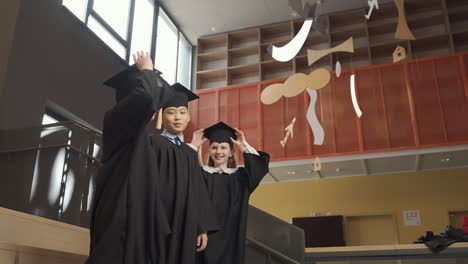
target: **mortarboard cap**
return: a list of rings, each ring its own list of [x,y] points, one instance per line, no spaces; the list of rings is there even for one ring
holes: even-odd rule
[[[232,144],[231,137],[236,140],[238,138],[234,129],[223,122],[220,122],[205,129],[204,130],[204,137],[205,137],[210,140],[210,143],[216,142],[218,143],[222,143],[226,142],[230,144],[232,148]]]
[[[163,104],[163,109],[167,108],[168,107],[181,107],[183,106],[188,107],[188,102],[195,100],[199,98],[200,97],[179,83],[176,83],[172,85],[172,86],[174,93],[174,95],[169,98]]]
[[[104,85],[108,86],[116,90],[116,101],[118,102],[124,98],[136,87],[137,83],[136,77],[139,70],[135,64],[118,73],[113,76],[109,79],[104,82]],[[154,70],[158,75],[158,81],[162,82],[163,86],[169,86],[160,76],[161,72],[155,69]]]

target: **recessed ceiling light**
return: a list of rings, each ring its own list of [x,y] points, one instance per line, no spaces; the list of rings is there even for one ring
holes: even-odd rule
[[[336,168],[336,172],[341,172],[343,170],[340,168]]]
[[[213,32],[216,32],[216,27],[211,27],[211,31]]]
[[[289,171],[287,172],[289,175],[293,175],[297,173],[294,171]]]
[[[450,162],[451,160],[451,158],[449,157],[444,157],[446,158],[442,158],[441,161],[442,162]]]

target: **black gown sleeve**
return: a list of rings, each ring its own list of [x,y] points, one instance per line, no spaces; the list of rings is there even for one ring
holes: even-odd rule
[[[107,149],[108,153],[104,153],[104,159],[109,156],[109,152],[113,153],[121,146],[129,142],[136,137],[141,130],[144,129],[152,116],[161,106],[164,101],[174,93],[164,85],[157,73],[149,70],[144,70],[137,73],[137,85],[125,98],[120,101],[110,110],[105,115],[103,127],[104,136],[103,140],[105,151]]]
[[[259,155],[253,154],[244,153],[243,155],[245,164],[243,171],[240,175],[241,181],[247,186],[249,193],[253,192],[259,184],[263,178],[269,171],[269,165],[270,155],[264,152],[258,151]]]

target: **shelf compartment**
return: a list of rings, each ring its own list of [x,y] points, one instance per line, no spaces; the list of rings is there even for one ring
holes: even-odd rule
[[[408,22],[408,25],[416,39],[419,39],[439,35],[448,34],[444,16],[441,14],[435,16],[427,17],[426,19],[413,21]]]
[[[228,35],[226,34],[219,34],[221,35],[217,35],[202,37],[198,39],[198,43],[197,50],[198,54],[210,53],[215,52],[222,51],[226,51],[228,46]]]
[[[259,31],[258,27],[253,29],[244,30],[236,32],[230,33],[229,34],[229,48],[232,49],[253,46],[258,46],[259,44]]]
[[[315,63],[310,66],[308,65],[308,61],[307,56],[304,56],[296,57],[295,62],[295,72],[298,73],[302,73],[309,74],[314,70],[321,68],[325,68],[331,71],[332,69],[331,64],[330,66],[331,60],[331,55],[329,54],[316,61]]]
[[[364,29],[366,25],[366,19],[364,15],[364,9],[355,10],[334,14],[329,16],[330,24],[330,32],[333,33],[349,31],[357,29]]]
[[[468,32],[462,32],[453,35],[454,46],[455,48],[455,52],[464,52],[468,51]]]
[[[227,81],[227,71],[226,69],[222,69],[220,70],[213,70],[197,72],[197,90],[213,88],[219,88],[228,86]]]
[[[266,44],[286,41],[287,42],[291,40],[292,38],[291,28],[291,24],[290,22],[286,22],[286,23],[275,24],[267,26],[262,27],[260,28],[261,36],[261,42],[262,44]]]
[[[412,54],[414,59],[418,59],[428,57],[450,54],[450,50],[449,37],[448,35],[441,35],[437,36],[414,40],[411,43]]]
[[[269,61],[271,62],[265,62],[261,64],[261,79],[264,80],[271,80],[278,79],[287,78],[293,74],[293,61],[287,62]]]
[[[197,57],[197,70],[200,71],[212,70],[216,69],[225,68],[227,67],[227,52],[225,51],[216,51],[218,52],[214,52],[199,54]]]
[[[458,13],[450,15],[449,16],[450,25],[451,29],[451,32],[457,34],[455,33],[467,32],[468,30],[468,8],[465,13]]]
[[[332,54],[332,67],[334,68],[337,61],[340,61],[343,70],[346,69],[361,67],[367,66],[371,65],[371,61],[369,57],[369,52],[367,47],[363,48],[357,49],[356,48],[354,53],[337,52]]]
[[[260,80],[260,68],[259,64],[252,64],[248,65],[244,65],[242,66],[230,67],[228,70],[229,77],[228,78],[228,85],[235,85],[252,83],[259,82]]]
[[[235,66],[251,64],[255,63],[259,63],[260,56],[259,55],[259,47],[257,46],[247,46],[249,47],[238,48],[229,50],[229,66]]]
[[[372,63],[373,65],[382,64],[392,63],[393,61],[393,53],[398,45],[404,48],[405,48],[407,57],[404,59],[406,60],[410,59],[409,48],[409,41],[405,40],[399,40],[392,43],[388,43],[390,44],[376,46],[371,48],[371,53]]]

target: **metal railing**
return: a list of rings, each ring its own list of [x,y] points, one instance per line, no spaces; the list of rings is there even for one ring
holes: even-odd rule
[[[91,203],[94,191],[94,179],[101,165],[100,156],[102,137],[100,132],[74,122],[61,122],[39,127],[9,131],[3,134],[7,140],[0,140],[0,170],[3,182],[0,186],[0,206],[19,211],[63,222],[88,228],[91,210]],[[302,263],[304,251],[304,234],[302,230],[262,211],[250,205],[249,212],[246,251],[252,250],[259,257],[270,263],[276,263],[297,264]],[[246,254],[246,264],[255,263],[254,258],[249,259],[249,254]]]
[[[252,247],[256,248],[265,253],[266,257],[266,264],[270,264],[274,262],[272,262],[272,258],[276,259],[277,261],[273,263],[278,263],[278,260],[280,263],[289,264],[301,264],[301,262],[299,262],[281,253],[276,250],[271,248],[260,242],[255,240],[256,239],[247,238],[246,244],[247,248]]]

